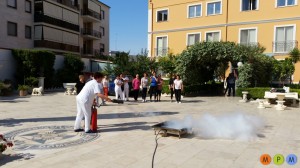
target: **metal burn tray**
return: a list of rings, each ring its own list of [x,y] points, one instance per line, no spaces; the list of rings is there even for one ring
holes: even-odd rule
[[[177,135],[178,135],[179,138],[181,138],[181,136],[186,134],[188,133],[188,129],[186,128],[176,128],[168,127],[166,123],[168,122],[163,122],[156,124],[151,127],[154,129],[155,136],[156,135],[160,132],[163,136],[167,136],[168,134]]]

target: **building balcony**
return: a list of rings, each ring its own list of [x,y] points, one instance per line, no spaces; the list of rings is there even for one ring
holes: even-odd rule
[[[102,37],[101,32],[91,29],[87,28],[82,28],[81,31],[81,33],[84,38],[98,40]]]
[[[34,16],[34,22],[42,22],[57,26],[71,30],[78,32],[79,32],[79,25],[73,24],[59,19],[48,16],[43,14],[37,13],[35,13]]]
[[[169,49],[167,48],[154,48],[154,55],[157,56],[167,56],[168,54]]]
[[[273,41],[273,52],[276,53],[289,53],[293,48],[298,47],[298,41],[296,40],[291,40],[289,41]]]
[[[66,6],[67,6],[71,8],[79,11],[79,6],[78,2],[69,0],[51,0],[57,2]]]
[[[70,0],[50,0],[48,1],[53,1],[61,4],[71,8],[79,11],[79,5],[77,1],[77,0],[72,1]],[[35,0],[35,2],[41,2],[46,0]]]
[[[89,48],[81,48],[81,54],[88,57],[95,57],[96,55],[100,55],[100,50]]]
[[[84,21],[91,22],[100,22],[101,18],[101,17],[100,13],[98,13],[89,9],[85,8],[87,9],[82,9],[81,12],[82,17]]]
[[[46,48],[58,50],[61,50],[65,52],[78,52],[79,54],[79,46],[76,46],[68,44],[61,43],[48,40],[34,40],[34,47],[41,48]]]
[[[243,42],[239,43],[239,45],[248,46],[258,46],[258,42]]]

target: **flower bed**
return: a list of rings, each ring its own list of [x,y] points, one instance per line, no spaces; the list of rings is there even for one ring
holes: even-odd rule
[[[13,144],[11,141],[7,141],[3,135],[1,133],[0,135],[0,153],[3,153],[7,148],[8,147],[12,147],[13,145]]]

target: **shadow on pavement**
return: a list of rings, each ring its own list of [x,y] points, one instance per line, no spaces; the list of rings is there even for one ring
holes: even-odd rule
[[[102,132],[106,132],[123,131],[140,130],[147,130],[151,129],[151,126],[148,124],[155,124],[154,122],[148,123],[150,122],[131,122],[127,123],[114,124],[106,125],[98,125],[98,129],[100,133]]]
[[[18,161],[19,163],[19,161],[28,160],[34,158],[34,155],[29,153],[20,153],[16,154],[10,155],[3,154],[2,157],[4,157],[0,159],[0,166],[2,166],[10,162]]]
[[[19,126],[23,124],[21,123],[34,122],[46,122],[65,121],[75,121],[76,116],[74,115],[75,116],[63,117],[43,118],[32,118],[20,119],[8,118],[0,120],[0,126],[9,127]],[[116,113],[102,114],[98,114],[98,119],[106,119],[125,118],[145,117],[161,116],[164,115],[174,115],[179,113],[177,112],[133,112],[135,113],[130,112],[126,112],[124,113]]]

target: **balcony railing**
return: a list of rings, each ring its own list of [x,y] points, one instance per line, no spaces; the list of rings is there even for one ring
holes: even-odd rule
[[[100,50],[89,48],[81,48],[81,54],[84,55],[90,55],[95,56],[96,55],[100,55]]]
[[[156,56],[166,56],[168,54],[168,50],[170,49],[166,48],[154,48],[155,57]]]
[[[79,52],[79,46],[76,46],[62,43],[50,41],[51,40],[34,40],[34,47],[47,48],[53,49],[66,51],[73,52]]]
[[[77,10],[79,10],[79,6],[78,2],[69,0],[51,0],[57,2],[64,5],[74,9]]]
[[[68,29],[79,32],[79,25],[76,25],[59,19],[48,16],[43,14],[37,13],[35,13],[34,16],[34,22],[43,22],[57,26]]]
[[[258,43],[256,42],[242,42],[240,43],[239,44],[239,45],[248,46],[258,46]]]
[[[102,37],[101,32],[91,29],[87,28],[82,28],[81,31],[82,36],[83,35],[87,35],[92,36],[97,38],[101,38]]]
[[[79,6],[78,2],[69,0],[52,0],[52,1],[62,4],[71,8],[79,11]],[[35,2],[41,2],[45,0],[43,0],[35,0]]]
[[[273,51],[276,53],[287,53],[289,52],[294,48],[298,46],[298,41],[296,40],[291,40],[289,41],[274,41],[273,44]]]
[[[87,8],[81,10],[81,15],[84,15],[82,16],[86,15],[90,16],[99,20],[101,20],[101,16],[100,13],[98,13]]]

